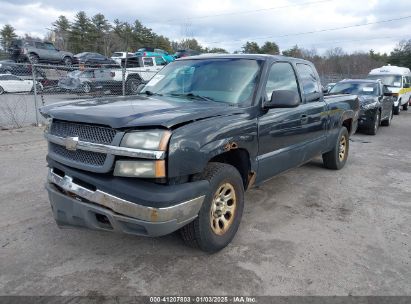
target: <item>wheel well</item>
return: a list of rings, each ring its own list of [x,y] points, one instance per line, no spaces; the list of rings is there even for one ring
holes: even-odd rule
[[[352,119],[350,118],[351,119],[347,119],[343,121],[342,126],[346,127],[349,134],[351,133],[352,123]]]
[[[39,57],[37,53],[33,52],[30,52],[29,55],[34,55],[38,57]]]
[[[234,149],[227,152],[218,155],[213,157],[209,162],[217,162],[229,164],[235,167],[239,172],[243,180],[244,189],[247,189],[250,179],[250,174],[251,166],[250,162],[249,153],[244,149]]]
[[[141,81],[142,81],[142,79],[140,75],[136,74],[131,74],[133,75],[129,75],[126,80],[127,81],[130,79],[137,79]]]

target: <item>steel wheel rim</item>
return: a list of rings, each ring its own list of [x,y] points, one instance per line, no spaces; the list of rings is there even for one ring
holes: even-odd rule
[[[85,93],[89,93],[90,91],[90,85],[87,83],[86,83],[83,85],[83,89]]]
[[[223,183],[217,190],[214,195],[211,207],[210,214],[210,224],[212,229],[214,233],[218,235],[222,235],[228,231],[232,224],[234,220],[236,210],[237,200],[235,190],[233,185],[229,183]]]
[[[347,148],[347,140],[345,136],[342,136],[339,143],[339,160],[342,161],[344,160]]]

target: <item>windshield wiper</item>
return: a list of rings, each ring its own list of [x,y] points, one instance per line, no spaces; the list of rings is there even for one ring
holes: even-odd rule
[[[145,94],[149,96],[154,96],[152,95],[159,96],[163,96],[162,94],[156,93],[149,90],[145,90],[145,91],[138,93],[141,94]]]
[[[187,97],[193,99],[202,100],[206,101],[219,102],[212,98],[195,94],[191,93],[171,93],[168,95],[179,97]]]

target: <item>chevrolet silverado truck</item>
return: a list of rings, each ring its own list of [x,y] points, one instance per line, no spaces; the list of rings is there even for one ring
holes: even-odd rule
[[[144,86],[136,96],[88,99],[45,106],[40,110],[49,122],[44,135],[48,142],[48,178],[46,186],[55,220],[60,227],[77,227],[147,236],[161,236],[180,230],[183,240],[188,244],[209,252],[216,252],[229,244],[236,233],[243,213],[244,191],[290,169],[301,165],[321,154],[325,168],[340,169],[346,164],[349,151],[349,137],[356,131],[359,112],[359,101],[356,95],[323,96],[318,74],[311,63],[304,60],[280,56],[262,55],[208,55],[183,58],[167,65]]]

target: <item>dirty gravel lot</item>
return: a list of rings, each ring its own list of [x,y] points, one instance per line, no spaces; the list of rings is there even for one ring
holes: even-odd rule
[[[61,230],[55,225],[43,185],[47,170],[45,164],[46,144],[38,127],[11,131],[0,131],[0,295],[146,295],[172,294],[183,295],[411,295],[411,129],[411,111],[396,116],[391,127],[382,127],[376,137],[357,134],[352,138],[348,164],[342,171],[330,171],[322,168],[320,159],[286,173],[247,193],[245,213],[238,234],[231,245],[217,254],[210,255],[185,247],[177,234],[155,239],[80,230]]]

